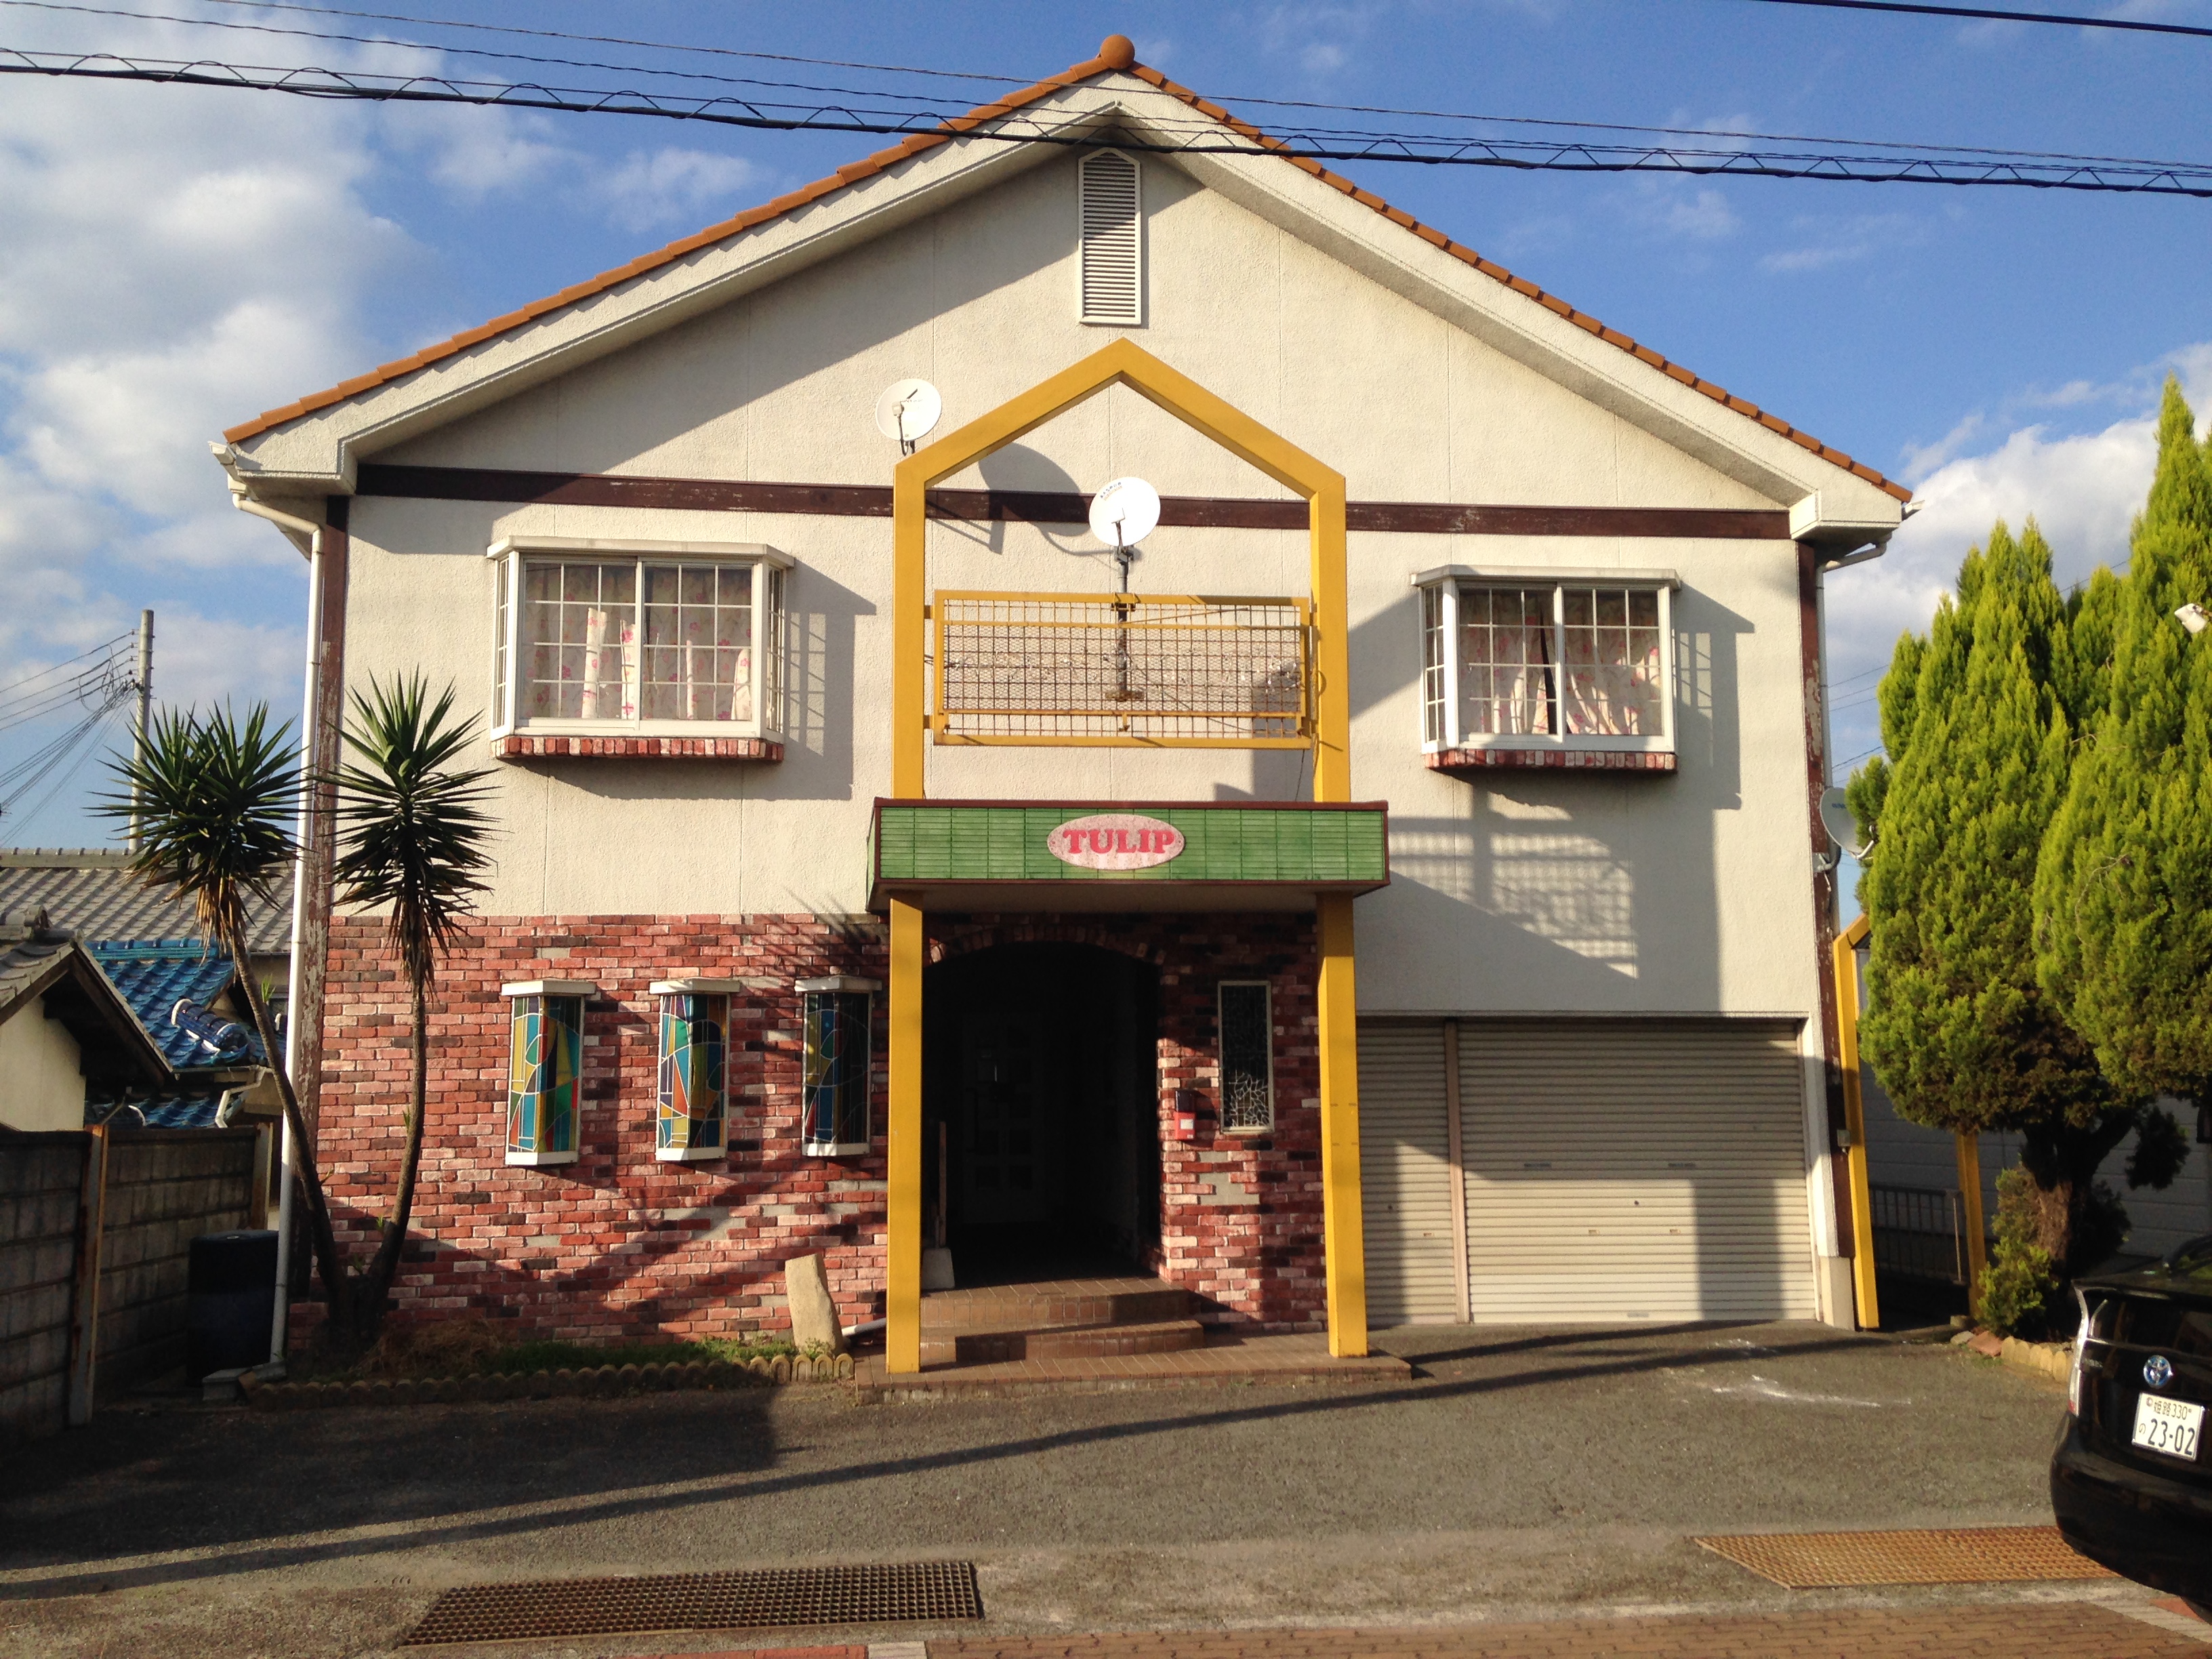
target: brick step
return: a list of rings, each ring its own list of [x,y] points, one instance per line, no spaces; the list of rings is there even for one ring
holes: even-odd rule
[[[925,1331],[921,1344],[923,1366],[1005,1363],[1021,1360],[1102,1358],[1202,1348],[1206,1341],[1205,1328],[1194,1317],[1075,1327],[1056,1326],[1042,1329]]]
[[[1197,1312],[1197,1299],[1191,1292],[1153,1281],[1135,1280],[1109,1287],[1010,1286],[927,1293],[921,1301],[921,1321],[924,1335],[984,1331],[1040,1331],[1047,1328],[1152,1323],[1188,1319]]]

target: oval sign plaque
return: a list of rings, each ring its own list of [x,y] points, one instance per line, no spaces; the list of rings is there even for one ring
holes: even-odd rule
[[[1133,870],[1159,866],[1181,855],[1186,843],[1182,833],[1170,823],[1137,813],[1109,813],[1085,817],[1058,825],[1048,836],[1048,848],[1059,860],[1079,866],[1103,870]]]

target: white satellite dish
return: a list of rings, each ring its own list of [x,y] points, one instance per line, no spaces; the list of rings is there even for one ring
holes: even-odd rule
[[[1863,858],[1868,848],[1861,839],[1861,830],[1847,803],[1844,788],[1832,787],[1824,791],[1820,799],[1819,811],[1823,827],[1832,842],[1846,851],[1854,858]]]
[[[1096,538],[1120,552],[1136,546],[1158,526],[1161,508],[1160,498],[1154,488],[1140,478],[1131,477],[1112,480],[1095,494],[1089,510],[1089,525]]]
[[[880,432],[910,452],[914,445],[933,428],[942,416],[942,399],[937,389],[927,380],[910,379],[895,382],[881,394],[875,406],[875,422]]]

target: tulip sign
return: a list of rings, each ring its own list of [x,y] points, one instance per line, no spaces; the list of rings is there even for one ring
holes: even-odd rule
[[[1047,847],[1054,857],[1067,864],[1091,869],[1121,871],[1143,869],[1167,863],[1183,853],[1185,843],[1183,834],[1174,826],[1158,819],[1134,813],[1108,813],[1077,818],[1060,824],[1048,833]]]

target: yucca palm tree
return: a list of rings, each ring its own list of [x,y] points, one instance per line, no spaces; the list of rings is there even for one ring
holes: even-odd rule
[[[339,832],[335,876],[349,906],[386,908],[386,937],[410,987],[412,1063],[404,1156],[392,1206],[381,1221],[379,1247],[356,1287],[351,1307],[353,1343],[364,1346],[374,1340],[403,1254],[423,1144],[428,1076],[428,1004],[439,960],[457,941],[492,861],[485,849],[493,825],[485,807],[487,769],[451,769],[453,762],[477,738],[477,721],[453,720],[454,688],[449,684],[433,703],[420,674],[352,694],[353,714],[343,737],[353,758],[335,774]]]
[[[131,866],[142,878],[191,899],[202,937],[219,944],[236,966],[254,1027],[278,1085],[295,1156],[293,1175],[305,1201],[314,1255],[336,1319],[347,1313],[347,1278],[300,1106],[260,988],[247,969],[245,903],[249,894],[273,902],[272,885],[288,877],[298,851],[293,831],[300,804],[299,757],[287,724],[270,728],[266,705],[256,704],[240,721],[228,707],[208,713],[165,711],[150,720],[138,754],[108,763],[122,790],[94,803],[100,816],[137,821],[141,842]]]

